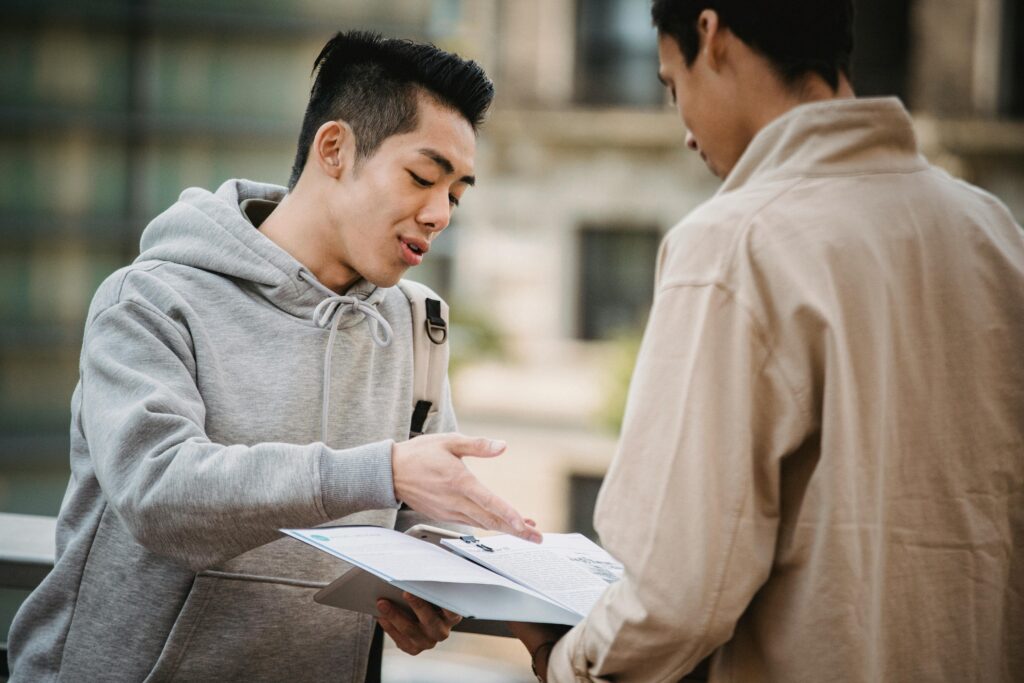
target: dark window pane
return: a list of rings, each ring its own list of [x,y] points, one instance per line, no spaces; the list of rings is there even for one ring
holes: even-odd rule
[[[569,480],[570,508],[569,531],[581,533],[597,543],[598,539],[597,534],[593,525],[593,519],[596,499],[604,477],[579,474],[572,474]]]
[[[1024,118],[1024,6],[1019,1],[1004,0],[1004,31],[1001,70],[1001,112],[1015,118]]]
[[[577,59],[576,100],[583,104],[656,106],[664,102],[663,90],[657,79],[658,60],[655,33],[651,23],[648,0],[580,0],[577,4]]]
[[[905,99],[907,91],[909,20],[909,0],[862,0],[856,4],[854,32],[854,48],[852,70],[853,85],[859,96],[882,96],[895,95]]]
[[[580,252],[581,299],[578,333],[580,338],[588,340],[607,339],[642,326],[649,310],[653,295],[654,268],[660,236],[656,229],[607,229],[583,228],[579,238]]]

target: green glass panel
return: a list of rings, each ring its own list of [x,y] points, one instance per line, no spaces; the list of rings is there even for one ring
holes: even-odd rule
[[[22,212],[41,202],[33,202],[38,185],[34,162],[34,151],[30,142],[5,138],[0,138],[0,208],[6,212]]]
[[[308,82],[306,78],[310,66],[296,58],[296,49],[291,45],[274,45],[250,44],[221,49],[217,56],[218,69],[214,72],[214,80],[211,85],[217,95],[216,111],[234,116],[264,121],[285,121],[301,119],[308,94]],[[287,87],[297,81],[303,86],[297,89]],[[291,93],[293,97],[283,97],[282,93]]]
[[[2,375],[0,389],[0,408],[3,414],[0,420],[0,428],[23,433],[63,431],[67,419],[68,407],[77,376],[78,342],[74,347],[46,347],[37,339],[28,338],[31,347],[7,347],[0,368]]]
[[[30,281],[28,264],[23,254],[15,252],[10,252],[5,249],[0,255],[0,325],[15,325],[29,317],[29,293]]]
[[[6,588],[0,588],[0,636],[6,642],[8,636],[10,625],[22,601],[29,595],[30,591]],[[0,499],[0,505],[4,500]],[[0,484],[2,484],[2,479],[0,479]]]
[[[90,102],[99,109],[110,111],[119,111],[125,109],[128,103],[129,73],[129,60],[139,59],[139,55],[130,55],[124,37],[110,34],[100,34],[97,38],[100,42],[95,51],[94,58],[99,76],[96,81],[93,97]]]
[[[280,145],[265,149],[215,149],[210,182],[213,188],[225,180],[232,178],[246,178],[261,182],[283,185],[287,183],[293,160],[294,150],[289,146]]]
[[[186,44],[163,41],[159,45],[159,88],[156,94],[156,106],[158,110],[170,112],[181,112],[200,111],[208,106],[208,94],[205,89],[205,84],[209,82],[209,68],[208,45],[195,43]]]
[[[123,145],[115,144],[98,145],[91,163],[92,175],[90,180],[92,201],[91,212],[102,214],[115,214],[123,209],[126,203],[127,180],[126,153]]]
[[[22,215],[62,213],[66,215],[111,214],[121,211],[125,202],[126,180],[126,157],[124,147],[118,142],[92,135],[66,131],[47,136],[33,135],[16,140],[0,138],[0,209]],[[68,184],[63,174],[70,174],[72,183]],[[75,193],[76,198],[66,197],[67,192]]]
[[[41,467],[6,467],[0,475],[0,511],[17,513],[55,516],[58,512],[63,495],[67,487],[69,472],[68,461],[68,453],[62,449],[58,451],[49,445],[51,441],[47,440],[43,446],[45,453],[40,453],[40,461],[48,461],[48,465]],[[2,595],[6,595],[10,589],[4,589]]]
[[[24,104],[25,94],[31,91],[32,71],[31,52],[31,35],[24,32],[5,29],[0,32],[0,63],[4,64],[0,71],[0,102],[7,104]]]
[[[146,202],[146,219],[150,218],[169,206],[175,201],[183,188],[177,163],[175,157],[171,156],[165,148],[155,150],[147,161],[144,177]],[[137,228],[141,231],[142,225]]]

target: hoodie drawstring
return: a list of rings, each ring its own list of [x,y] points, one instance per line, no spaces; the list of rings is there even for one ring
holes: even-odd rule
[[[312,318],[315,324],[320,327],[332,326],[325,351],[324,364],[321,429],[321,441],[326,444],[329,416],[331,365],[331,357],[336,334],[342,314],[346,308],[362,314],[375,344],[381,348],[386,348],[392,343],[393,331],[387,320],[377,311],[376,307],[354,296],[335,295],[326,298],[318,304],[313,313]]]

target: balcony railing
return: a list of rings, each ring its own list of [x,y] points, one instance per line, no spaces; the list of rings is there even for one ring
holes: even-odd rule
[[[0,588],[33,589],[42,581],[52,568],[55,554],[55,536],[56,518],[44,516],[4,513],[0,513]]]
[[[52,569],[55,555],[55,538],[56,518],[46,516],[0,513],[0,588],[28,590],[34,589]],[[6,680],[8,675],[6,642],[0,644],[0,680]]]

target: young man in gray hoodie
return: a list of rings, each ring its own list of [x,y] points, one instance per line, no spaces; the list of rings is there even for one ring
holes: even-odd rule
[[[320,53],[289,189],[241,180],[227,181],[214,193],[192,188],[144,230],[139,259],[105,280],[94,297],[85,328],[78,385],[72,398],[71,477],[59,516],[55,569],[22,606],[9,633],[12,680],[217,680],[364,681],[374,628],[372,617],[314,604],[312,594],[342,571],[337,560],[280,535],[277,529],[334,523],[394,526],[401,502],[423,516],[497,529],[536,541],[540,535],[512,507],[482,486],[462,464],[462,456],[498,456],[504,444],[458,435],[448,395],[420,438],[409,440],[413,373],[411,317],[408,299],[394,286],[409,268],[420,263],[473,179],[475,132],[493,96],[493,86],[478,66],[430,46],[351,32],[335,36]],[[401,619],[403,637],[424,648],[445,637],[458,617],[417,602],[414,619]]]

